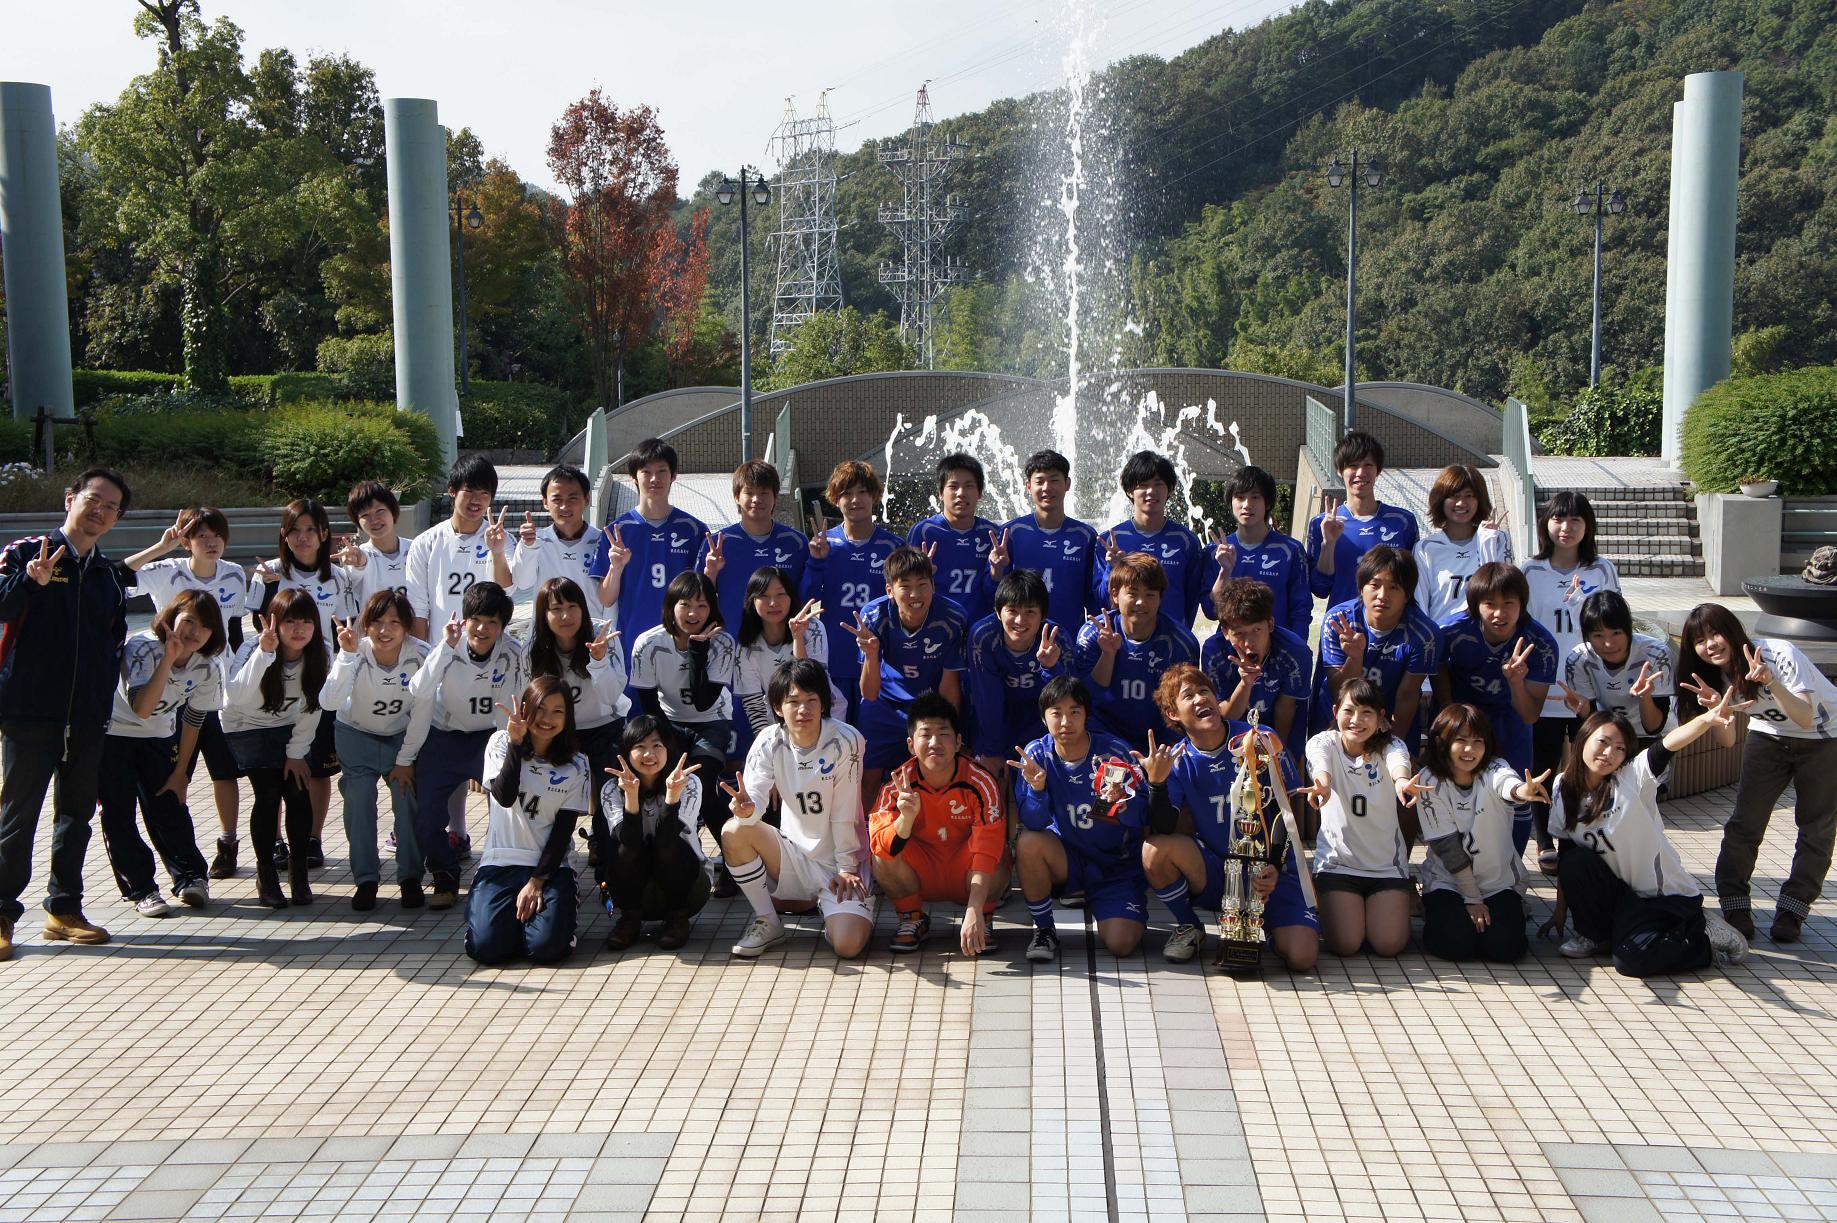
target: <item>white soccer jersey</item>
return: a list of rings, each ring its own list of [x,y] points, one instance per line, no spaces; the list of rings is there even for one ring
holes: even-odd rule
[[[463,638],[457,647],[448,647],[442,637],[411,682],[412,713],[396,763],[412,765],[431,727],[458,732],[474,732],[489,729],[502,717],[495,708],[500,703],[513,709],[525,686],[525,661],[521,644],[505,633],[486,657],[475,660]]]
[[[699,860],[706,860],[699,832],[702,824],[701,807],[701,782],[697,776],[689,776],[680,800],[678,815],[681,826],[681,838]],[[624,807],[624,795],[615,778],[607,778],[601,792],[601,808],[605,814],[611,837],[617,842],[621,826],[628,817]],[[654,835],[665,808],[663,792],[659,791],[641,798],[638,817],[642,820],[646,836]]]
[[[1489,760],[1469,787],[1463,788],[1448,779],[1437,778],[1425,769],[1418,774],[1418,783],[1435,785],[1433,790],[1418,796],[1417,808],[1422,840],[1426,843],[1448,836],[1458,836],[1471,860],[1471,869],[1482,896],[1489,897],[1508,890],[1521,890],[1525,876],[1521,855],[1515,848],[1512,837],[1516,806],[1513,796],[1520,780],[1502,758]],[[1432,847],[1420,867],[1419,876],[1424,893],[1439,890],[1460,891],[1453,877]]]
[[[361,638],[357,652],[338,651],[335,656],[321,694],[321,706],[333,711],[338,721],[363,732],[385,738],[405,729],[412,715],[412,681],[431,653],[426,643],[412,637],[406,637],[395,665],[386,669],[377,662],[371,641]]]
[[[409,546],[407,570],[407,591],[414,616],[428,622],[430,639],[438,635],[442,627],[461,611],[465,593],[478,582],[495,580],[494,556],[484,541],[487,528],[483,521],[472,534],[459,534],[448,519],[416,537]]]
[[[196,653],[182,666],[175,666],[168,676],[153,712],[144,720],[133,713],[131,692],[150,683],[167,648],[150,629],[130,635],[124,644],[108,734],[126,738],[167,738],[176,733],[178,708],[188,705],[199,715],[220,709],[224,699],[221,659]]]
[[[508,733],[500,729],[487,742],[482,774],[488,794],[488,828],[479,866],[483,868],[502,866],[534,867],[538,865],[557,819],[566,811],[584,819],[589,811],[589,766],[585,756],[577,753],[568,764],[555,765],[544,758],[529,756],[523,760],[517,794],[511,807],[500,804],[492,788],[510,751]],[[569,865],[569,854],[564,852],[560,865]]]
[[[722,688],[718,701],[707,710],[696,709],[690,701],[690,658],[687,650],[678,646],[669,631],[660,624],[641,633],[632,649],[630,686],[635,689],[655,688],[666,718],[677,723],[714,723],[732,720],[732,690],[736,677],[740,650],[732,637],[722,629],[708,640],[707,679]]]
[[[259,648],[259,639],[253,637],[246,641],[227,671],[226,700],[221,713],[222,729],[227,733],[287,726],[293,728],[285,753],[291,759],[306,759],[319,723],[319,708],[308,710],[302,686],[303,659],[278,663],[277,655]],[[282,666],[284,679],[280,709],[265,710],[261,682],[271,666]]]
[[[1642,897],[1699,895],[1701,890],[1695,878],[1684,868],[1677,852],[1666,838],[1657,798],[1659,780],[1653,770],[1648,748],[1618,770],[1612,780],[1613,794],[1609,809],[1599,818],[1576,827],[1569,826],[1563,780],[1559,776],[1553,791],[1548,825],[1551,835],[1565,838],[1598,852],[1617,876]]]
[[[1437,531],[1419,541],[1412,550],[1419,574],[1415,596],[1418,607],[1437,623],[1466,610],[1466,587],[1468,580],[1481,564],[1495,562],[1511,562],[1512,556],[1510,536],[1504,530],[1480,526],[1472,538],[1461,542],[1450,539],[1445,531]]]
[[[781,645],[773,646],[760,637],[750,646],[740,647],[732,694],[738,698],[768,695],[771,678],[778,666],[795,658],[792,640],[788,637]],[[823,665],[827,673],[829,664],[827,630],[820,619],[811,619],[806,631],[806,657]],[[831,677],[832,716],[841,721],[846,715],[846,699]]]
[[[519,539],[512,556],[511,565],[516,598],[532,600],[543,584],[551,578],[568,577],[581,587],[591,618],[602,619],[607,614],[598,594],[598,580],[589,576],[588,571],[599,541],[599,534],[588,525],[577,539],[570,541],[561,539],[551,524],[537,530],[535,547],[525,547]]]
[[[1617,571],[1611,561],[1601,557],[1591,565],[1579,565],[1569,570],[1558,569],[1548,560],[1532,559],[1522,568],[1531,594],[1529,613],[1555,638],[1558,658],[1563,660],[1583,640],[1580,624],[1582,606],[1589,595],[1603,589],[1618,591],[1620,587]],[[1560,687],[1552,684],[1541,716],[1556,718],[1570,718]]]
[[[358,545],[367,562],[361,567],[351,570],[359,612],[366,605],[370,597],[382,589],[394,589],[404,594],[408,592],[408,563],[411,541],[398,538],[398,545],[394,554],[384,554],[368,539]]]
[[[187,590],[207,592],[215,599],[225,623],[246,610],[249,596],[249,578],[242,566],[219,559],[212,575],[207,578],[198,576],[193,570],[188,556],[150,562],[135,573],[131,592],[145,593],[151,598],[157,615],[180,593]]]
[[[838,873],[860,873],[862,853],[866,840],[866,818],[859,789],[866,742],[858,729],[827,717],[821,723],[815,746],[806,749],[795,746],[785,725],[775,725],[760,733],[749,751],[743,773],[744,791],[761,812],[775,790],[781,801],[781,833],[831,876]]]
[[[1585,641],[1571,648],[1564,662],[1563,680],[1572,690],[1594,702],[1597,709],[1616,710],[1624,714],[1642,735],[1646,733],[1640,715],[1640,700],[1630,693],[1643,665],[1650,663],[1655,679],[1651,695],[1656,698],[1673,696],[1674,692],[1673,668],[1669,643],[1645,634],[1636,633],[1631,637],[1627,659],[1619,668],[1610,668]]]
[[[1316,874],[1329,872],[1377,878],[1407,878],[1409,852],[1398,821],[1396,792],[1391,772],[1408,772],[1409,754],[1402,741],[1393,738],[1379,756],[1349,757],[1341,745],[1338,730],[1325,730],[1310,738],[1306,747],[1306,763],[1310,781],[1323,774],[1329,778],[1332,792],[1322,807],[1314,864]]]
[[[359,610],[355,581],[350,570],[338,565],[332,565],[330,578],[321,579],[316,571],[296,570],[280,574],[273,582],[275,593],[295,589],[302,589],[312,596],[320,617],[322,633],[328,643],[335,642],[336,633],[332,619],[349,620],[355,618]],[[258,569],[249,596],[249,607],[252,611],[262,607],[270,581]]]
[[[1812,664],[1798,647],[1783,639],[1756,638],[1753,645],[1774,674],[1774,683],[1808,700],[1814,709],[1811,728],[1802,728],[1782,711],[1774,698],[1764,693],[1757,694],[1754,705],[1748,712],[1750,732],[1796,738],[1825,739],[1837,736],[1837,688]]]
[[[628,712],[630,704],[625,694],[627,675],[617,641],[612,641],[603,659],[595,660],[587,654],[587,673],[584,677],[572,667],[573,653],[562,654],[559,677],[569,688],[574,707],[575,723],[578,728],[587,729],[603,726]],[[586,631],[599,631],[590,627]]]

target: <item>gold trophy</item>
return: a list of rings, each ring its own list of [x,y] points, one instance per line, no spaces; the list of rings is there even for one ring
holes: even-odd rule
[[[1257,969],[1267,937],[1263,928],[1264,900],[1252,887],[1252,875],[1261,867],[1270,863],[1272,832],[1265,814],[1271,801],[1271,787],[1264,782],[1264,769],[1271,769],[1275,789],[1281,790],[1279,763],[1273,759],[1268,741],[1259,731],[1255,710],[1250,712],[1250,728],[1230,745],[1238,766],[1228,802],[1231,830],[1220,910],[1220,943],[1214,964],[1235,972]]]

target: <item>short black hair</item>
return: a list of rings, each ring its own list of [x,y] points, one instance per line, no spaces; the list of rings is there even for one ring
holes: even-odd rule
[[[1122,491],[1126,494],[1131,493],[1135,488],[1152,483],[1156,479],[1160,479],[1171,493],[1178,485],[1178,477],[1172,462],[1166,457],[1153,451],[1143,450],[1135,453],[1127,460],[1121,471],[1120,480]]]
[[[974,457],[964,452],[952,452],[939,460],[936,466],[937,485],[941,490],[950,473],[957,471],[965,471],[973,475],[979,492],[986,489],[985,471],[981,462]]]
[[[124,515],[130,507],[131,492],[128,485],[120,473],[112,468],[104,466],[92,466],[81,471],[74,479],[66,491],[73,496],[83,492],[92,480],[103,479],[113,484],[121,494],[119,512]]]
[[[919,723],[928,720],[940,720],[948,723],[953,733],[961,735],[960,717],[957,708],[946,698],[934,691],[929,690],[918,695],[911,704],[906,719],[906,729],[908,736],[915,732]]]
[[[768,683],[767,696],[768,704],[775,716],[792,688],[796,687],[819,697],[823,716],[831,717],[833,700],[829,675],[824,665],[811,658],[793,658],[780,662]]]
[[[1355,573],[1355,590],[1361,591],[1380,572],[1388,571],[1413,606],[1418,577],[1418,568],[1410,550],[1379,544],[1366,551],[1361,558]]]
[[[1266,470],[1254,465],[1247,465],[1238,469],[1227,484],[1226,491],[1227,498],[1246,497],[1254,493],[1262,496],[1266,509],[1266,516],[1274,513],[1277,488],[1276,481]]]
[[[1092,695],[1089,688],[1081,679],[1071,675],[1060,675],[1047,683],[1042,690],[1037,704],[1042,714],[1061,701],[1069,698],[1075,701],[1089,714],[1093,706]]]
[[[549,485],[557,480],[566,481],[570,480],[577,483],[585,497],[590,500],[592,496],[591,484],[585,473],[579,468],[571,464],[562,463],[552,468],[543,476],[539,488],[539,496],[545,501]]]
[[[1057,472],[1065,476],[1069,483],[1071,476],[1070,461],[1056,450],[1042,449],[1029,456],[1023,468],[1023,480],[1029,480],[1037,472]]]
[[[1014,605],[1038,607],[1044,615],[1050,608],[1050,593],[1041,575],[1034,570],[1018,569],[1011,571],[1000,580],[993,597],[993,607],[997,610]]]
[[[1352,430],[1339,440],[1333,452],[1334,471],[1339,472],[1368,460],[1372,461],[1381,472],[1385,466],[1385,454],[1383,446],[1375,436],[1362,430]]]
[[[400,515],[399,497],[385,483],[373,479],[359,482],[350,491],[347,498],[347,513],[353,524],[357,524],[359,516],[371,503],[380,503],[388,510],[393,518],[399,521]]]
[[[477,617],[496,618],[507,627],[514,614],[514,604],[507,592],[495,582],[481,580],[467,590],[462,601],[461,612],[463,620]]]
[[[633,448],[627,463],[627,475],[635,479],[642,469],[652,463],[661,460],[666,462],[673,476],[679,473],[679,457],[673,446],[657,438],[648,438],[641,441]]]
[[[494,465],[482,455],[474,453],[461,455],[452,465],[449,472],[447,491],[453,493],[467,489],[488,492],[495,497],[498,487],[498,476]]]
[[[1584,638],[1603,628],[1622,632],[1631,637],[1634,631],[1630,607],[1620,592],[1604,588],[1588,595],[1584,601],[1580,613],[1580,624]]]

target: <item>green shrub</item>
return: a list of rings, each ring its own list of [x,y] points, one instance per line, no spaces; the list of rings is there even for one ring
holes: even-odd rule
[[[0,416],[0,464],[6,464],[33,461],[32,447],[34,436],[33,422],[14,419],[10,416]]]
[[[180,412],[246,412],[259,405],[235,388],[225,392],[205,392],[177,386],[171,390],[146,393],[108,395],[91,406],[94,411],[118,416]]]
[[[209,408],[166,411],[137,411],[119,412],[104,406],[95,413],[93,461],[116,466],[156,461],[177,466],[193,466],[245,473],[262,470],[258,437],[264,419],[262,414]]]
[[[395,486],[404,503],[421,498],[441,486],[446,467],[438,431],[431,418],[421,412],[399,410],[393,402],[364,401],[339,403],[331,406],[338,410],[383,421],[405,435],[424,468],[426,483],[409,487]]]
[[[491,399],[469,398],[461,401],[461,416],[464,432],[461,441],[465,448],[479,450],[514,449],[549,450],[553,434],[553,425],[550,418],[538,408],[526,403]]]
[[[277,495],[289,498],[310,496],[331,504],[341,504],[351,487],[362,479],[379,479],[397,489],[407,501],[415,498],[433,475],[426,455],[418,450],[413,436],[394,415],[386,416],[367,404],[353,412],[352,405],[303,404],[281,409],[267,417],[260,436],[261,455],[272,473]]]
[[[284,372],[271,374],[233,376],[229,379],[232,390],[246,397],[253,403],[263,408],[312,399],[328,400],[336,397],[339,391],[337,378],[329,374],[309,372]]]
[[[1726,380],[1702,392],[1687,411],[1682,428],[1682,466],[1695,485],[1702,492],[1735,492],[1742,476],[1762,475],[1779,481],[1782,495],[1827,495],[1837,491],[1837,366],[1807,368],[1776,374]]]
[[[1604,456],[1657,455],[1661,446],[1663,399],[1660,390],[1602,385],[1583,391],[1567,414],[1540,429],[1537,435],[1548,453],[1577,456]]]
[[[317,348],[316,362],[319,373],[334,376],[341,395],[357,399],[387,399],[395,396],[395,370],[392,333],[385,332],[377,334],[327,337]]]
[[[73,370],[74,405],[81,407],[115,395],[144,395],[170,391],[183,386],[182,375],[145,371]]]

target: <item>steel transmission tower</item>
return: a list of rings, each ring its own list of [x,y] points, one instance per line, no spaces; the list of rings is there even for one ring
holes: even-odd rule
[[[901,305],[901,333],[917,347],[925,369],[934,364],[933,310],[946,289],[964,280],[965,267],[958,258],[944,254],[946,240],[968,215],[957,196],[945,194],[944,185],[957,161],[969,155],[968,146],[955,139],[936,136],[927,83],[918,90],[914,124],[903,147],[880,152],[879,161],[900,180],[905,191],[902,205],[883,205],[878,219],[899,237],[904,252],[900,262],[882,264],[878,280],[889,287]]]
[[[800,119],[789,97],[782,122],[772,137],[779,168],[777,191],[777,227],[772,236],[777,249],[777,279],[770,348],[774,360],[790,346],[792,331],[815,312],[841,309],[843,299],[837,254],[835,129],[824,92],[812,117]]]

